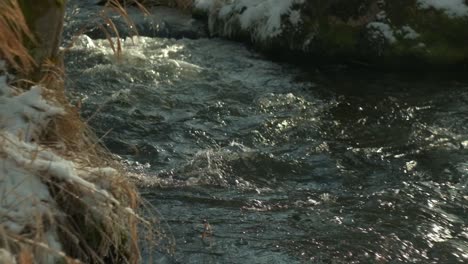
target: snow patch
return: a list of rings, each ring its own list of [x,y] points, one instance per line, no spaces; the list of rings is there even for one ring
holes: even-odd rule
[[[448,16],[453,17],[461,17],[468,16],[468,7],[465,3],[465,0],[418,0],[417,2],[420,8],[424,9],[435,8],[435,9],[444,11]]]
[[[390,44],[394,44],[397,40],[394,34],[394,32],[390,25],[387,24],[382,22],[372,22],[367,25],[367,28],[371,31],[373,39],[374,38],[384,37]]]
[[[203,0],[196,0],[196,7],[205,8],[209,8],[210,16],[214,16],[214,19],[222,19],[226,24],[223,33],[225,35],[231,35],[232,24],[239,23],[242,30],[249,30],[253,32],[254,39],[263,40],[279,36],[283,31],[283,18],[285,18],[294,26],[300,24],[301,20],[301,15],[299,11],[293,10],[293,6],[303,4],[306,0],[230,0],[232,1],[225,0],[221,2],[217,1]]]
[[[295,26],[301,23],[302,22],[301,15],[300,11],[296,10],[294,10],[290,12],[289,20],[293,26]]]
[[[0,229],[9,234],[20,236],[28,232],[32,232],[35,243],[39,243],[53,252],[62,252],[62,246],[59,239],[56,219],[62,217],[63,213],[52,196],[50,190],[50,186],[60,185],[62,182],[71,184],[78,190],[82,190],[90,196],[82,198],[90,208],[96,207],[100,210],[97,214],[108,215],[101,210],[111,210],[113,205],[119,206],[119,202],[109,193],[103,189],[106,183],[101,184],[102,180],[119,174],[112,168],[86,168],[75,162],[65,159],[47,147],[39,144],[40,137],[48,128],[49,121],[66,112],[61,108],[53,105],[41,95],[47,89],[36,85],[26,91],[20,90],[8,85],[6,76],[0,74]],[[57,263],[60,258],[57,254],[46,250],[35,257],[38,263]],[[0,263],[10,263],[11,252],[0,248]],[[47,219],[47,224],[39,223],[40,219]],[[37,230],[33,229],[39,224],[44,225]]]
[[[197,9],[204,10],[202,11],[207,11],[211,10],[214,6],[216,2],[215,0],[195,0],[194,3],[194,7]]]
[[[0,263],[11,264],[15,264],[17,263],[15,258],[14,257],[10,252],[3,248],[0,248]]]
[[[55,203],[50,195],[48,187],[42,180],[43,174],[49,169],[50,161],[43,161],[42,169],[35,168],[34,162],[41,160],[42,151],[38,145],[34,142],[41,134],[53,116],[65,113],[61,108],[53,106],[44,100],[41,95],[43,88],[35,85],[30,90],[20,93],[8,85],[5,76],[0,76],[0,171],[0,203],[0,223],[7,232],[22,234],[27,228],[36,226],[38,220],[44,216],[56,214],[57,210]],[[46,228],[42,237],[42,242],[47,244],[50,249],[60,253],[61,249],[56,228],[54,225]],[[56,260],[54,256],[45,253],[41,259],[47,263],[54,263]]]
[[[34,86],[29,90],[17,96],[10,96],[13,94],[13,90],[6,87],[6,78],[2,77],[0,80],[0,90],[3,96],[0,99],[0,129],[11,133],[23,139],[28,142],[37,139],[40,135],[41,131],[44,129],[51,117],[58,115],[63,114],[63,109],[50,105],[43,99],[41,94],[43,88],[39,86]]]
[[[418,33],[413,29],[410,26],[406,25],[404,26],[403,26],[401,30],[404,35],[402,36],[406,39],[408,39],[412,40],[416,39],[420,37],[420,34]]]

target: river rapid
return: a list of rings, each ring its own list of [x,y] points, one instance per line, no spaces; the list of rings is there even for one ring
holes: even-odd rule
[[[107,40],[94,40],[82,35],[66,54],[67,90],[75,104],[80,102],[82,114],[105,144],[128,168],[133,178],[138,182],[143,197],[156,208],[167,236],[155,252],[145,252],[145,263],[467,263],[468,258],[468,80],[456,75],[412,73],[387,74],[370,71],[331,68],[318,70],[305,69],[289,64],[272,62],[241,44],[219,39],[128,38],[122,42],[123,52],[116,58]]]

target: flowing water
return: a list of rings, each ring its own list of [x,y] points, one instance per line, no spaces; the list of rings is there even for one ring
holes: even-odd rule
[[[185,39],[145,38],[123,41],[124,52],[116,59],[107,41],[81,37],[66,58],[69,93],[75,101],[80,101],[82,113],[109,149],[121,158],[140,184],[143,197],[156,207],[177,245],[173,255],[162,250],[153,257],[155,263],[468,263],[468,81],[450,76],[433,77],[420,74],[387,74],[341,70],[316,71],[300,69],[295,66],[271,62],[241,44],[218,39]]]

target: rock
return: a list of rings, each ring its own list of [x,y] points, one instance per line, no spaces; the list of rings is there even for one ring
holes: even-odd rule
[[[111,26],[101,15],[105,13],[114,23],[120,37],[124,38],[135,35],[151,37],[182,38],[189,38],[194,39],[208,36],[206,25],[202,22],[192,18],[190,13],[178,9],[161,6],[148,7],[149,14],[146,14],[136,6],[126,6],[126,12],[128,13],[129,19],[134,25],[134,27],[123,17],[116,12],[101,6],[94,0],[86,0],[82,1],[76,0],[72,0],[68,2],[64,36],[66,40],[70,40],[74,35],[78,33],[87,35],[93,39],[103,39],[107,38],[103,28],[107,30],[113,37],[117,36]]]
[[[335,63],[358,64],[381,68],[404,69],[450,68],[466,69],[468,60],[468,1],[428,0],[394,0],[390,1],[376,0],[255,0],[248,1],[238,0],[231,1],[217,0],[196,0],[193,12],[195,17],[207,17],[211,36],[220,36],[249,42],[262,51],[281,59],[299,59],[306,63]]]

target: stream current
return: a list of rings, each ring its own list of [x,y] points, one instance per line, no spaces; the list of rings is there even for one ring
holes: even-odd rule
[[[143,37],[123,41],[123,52],[117,59],[107,40],[93,40],[82,35],[66,56],[69,95],[76,101],[81,101],[82,114],[108,148],[125,163],[138,183],[143,197],[157,209],[176,248],[171,254],[162,249],[153,255],[153,263],[467,263],[468,257],[468,82],[448,76],[438,77],[415,74],[386,74],[345,70],[311,71],[287,64],[274,63],[238,43],[217,39],[176,39]]]

